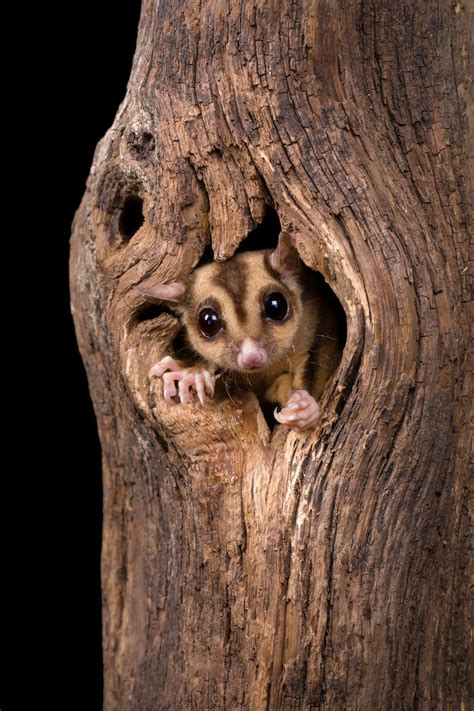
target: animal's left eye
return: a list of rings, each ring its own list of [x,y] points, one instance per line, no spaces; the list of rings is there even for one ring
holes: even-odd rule
[[[265,297],[264,302],[264,308],[265,316],[270,319],[276,321],[283,321],[288,315],[289,310],[288,303],[284,295],[278,292],[274,292]]]

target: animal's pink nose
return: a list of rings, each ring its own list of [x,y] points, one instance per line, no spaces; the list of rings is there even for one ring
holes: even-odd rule
[[[256,353],[249,353],[244,356],[242,356],[241,361],[243,366],[247,368],[257,368],[264,364],[264,358],[262,354]]]
[[[268,361],[268,356],[264,347],[256,340],[249,338],[245,338],[241,345],[237,359],[237,363],[240,368],[247,369],[255,369],[260,368],[266,365]]]

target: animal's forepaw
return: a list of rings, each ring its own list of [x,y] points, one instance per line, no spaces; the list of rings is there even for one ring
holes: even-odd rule
[[[164,398],[168,403],[172,403],[178,400],[183,404],[193,402],[196,396],[200,403],[204,405],[210,399],[214,396],[216,375],[207,369],[185,368],[180,365],[170,356],[166,356],[154,365],[150,370],[148,374],[150,380],[158,377],[163,379],[163,392]]]
[[[313,426],[319,417],[320,411],[320,407],[314,398],[305,390],[296,390],[290,397],[287,403],[281,410],[275,409],[274,414],[276,420],[280,423],[288,426],[293,429],[302,431]]]

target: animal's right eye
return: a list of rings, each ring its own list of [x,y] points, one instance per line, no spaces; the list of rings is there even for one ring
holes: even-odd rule
[[[211,338],[217,335],[222,329],[222,320],[218,313],[213,308],[205,308],[200,311],[198,318],[199,326],[203,335],[208,338]]]
[[[288,303],[283,294],[279,292],[273,292],[264,299],[264,311],[267,318],[273,321],[283,321],[287,318],[289,311]]]

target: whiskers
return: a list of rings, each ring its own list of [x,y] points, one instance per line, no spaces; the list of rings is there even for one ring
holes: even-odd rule
[[[226,371],[221,371],[221,382],[222,382],[227,395],[236,408],[238,408],[238,405],[233,398],[231,392],[231,387],[236,385],[234,384],[236,383],[230,382],[232,376]]]
[[[315,339],[316,338],[331,340],[337,342],[338,340],[338,338],[330,336],[326,334],[321,333],[317,333],[313,335],[315,335]]]
[[[321,302],[322,301],[320,297],[316,297],[316,298],[305,300],[303,302],[305,307],[306,306],[315,303]]]

